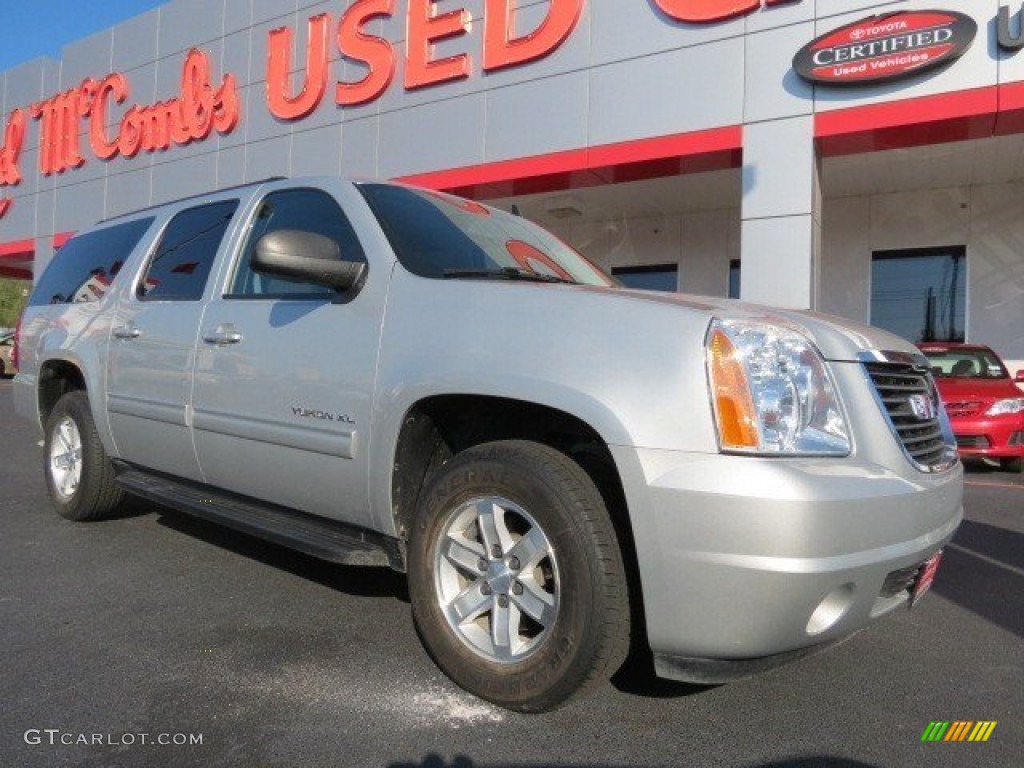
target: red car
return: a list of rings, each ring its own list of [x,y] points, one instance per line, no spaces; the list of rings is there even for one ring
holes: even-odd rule
[[[1020,472],[1024,469],[1024,393],[1015,384],[1003,362],[990,348],[980,345],[931,342],[918,345],[929,359],[940,395],[949,416],[961,457],[972,457],[998,459],[1003,471]],[[1024,381],[1024,370],[1016,374],[1016,381]]]

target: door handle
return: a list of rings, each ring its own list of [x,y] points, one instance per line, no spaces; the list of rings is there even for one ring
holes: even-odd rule
[[[113,330],[113,334],[116,338],[123,339],[133,339],[137,338],[141,335],[141,331],[133,325],[129,325],[116,328]]]
[[[239,343],[243,338],[242,334],[235,330],[232,325],[218,326],[214,331],[206,333],[203,337],[204,342],[218,346],[224,346]]]

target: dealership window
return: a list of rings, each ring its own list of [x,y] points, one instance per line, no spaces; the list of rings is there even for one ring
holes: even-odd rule
[[[622,267],[612,268],[612,275],[618,279],[626,288],[636,289],[674,292],[678,291],[678,266],[674,264]]]
[[[728,284],[728,298],[733,299],[740,299],[741,263],[739,259],[731,259],[729,263]]]
[[[911,341],[963,341],[965,337],[966,299],[966,250],[964,246],[878,251],[872,256],[871,324],[888,330]]]

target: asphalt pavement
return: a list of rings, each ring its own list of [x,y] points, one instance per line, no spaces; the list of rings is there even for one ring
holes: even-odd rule
[[[965,523],[949,548],[931,593],[914,610],[900,610],[835,648],[745,681],[711,689],[660,682],[641,667],[620,675],[582,700],[547,715],[523,716],[497,709],[455,688],[433,665],[415,636],[403,577],[387,570],[336,567],[140,502],[121,519],[91,524],[66,523],[51,510],[44,491],[37,432],[12,414],[9,380],[0,385],[0,766],[321,766],[401,768],[625,768],[629,766],[697,766],[869,768],[873,766],[1021,766],[1024,757],[1024,478],[974,465],[967,474]],[[988,742],[921,742],[921,736],[932,721],[996,721]]]

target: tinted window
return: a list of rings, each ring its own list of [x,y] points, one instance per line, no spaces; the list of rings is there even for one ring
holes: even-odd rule
[[[674,292],[678,290],[678,269],[676,265],[659,265],[653,266],[613,268],[612,275],[620,281],[625,288]]]
[[[912,341],[963,341],[965,337],[966,277],[966,250],[962,245],[939,248],[881,251],[873,253],[872,270],[871,323]]]
[[[593,285],[611,286],[613,281],[579,254],[552,234],[523,218],[449,195],[384,184],[360,184],[359,188],[375,214],[400,262],[409,271],[420,276],[436,278],[491,273],[498,277],[514,273],[525,273],[542,278],[558,279]]]
[[[728,298],[735,299],[740,299],[741,275],[741,261],[738,259],[732,259],[729,264],[728,287]]]
[[[150,217],[108,227],[72,238],[58,251],[40,279],[29,301],[32,306],[47,304],[76,303],[95,301],[102,297],[132,251],[137,245],[154,220]]]
[[[333,197],[318,189],[291,189],[270,193],[262,202],[249,232],[239,266],[231,285],[230,296],[256,296],[271,297],[334,294],[334,290],[325,286],[296,282],[253,272],[250,267],[251,258],[257,243],[264,235],[281,230],[298,230],[319,234],[336,242],[343,258],[350,261],[365,261],[363,250],[350,223]]]
[[[216,254],[238,202],[233,200],[201,206],[183,211],[176,215],[167,226],[153,255],[145,275],[138,288],[138,296],[148,300],[199,300],[202,296]]]

